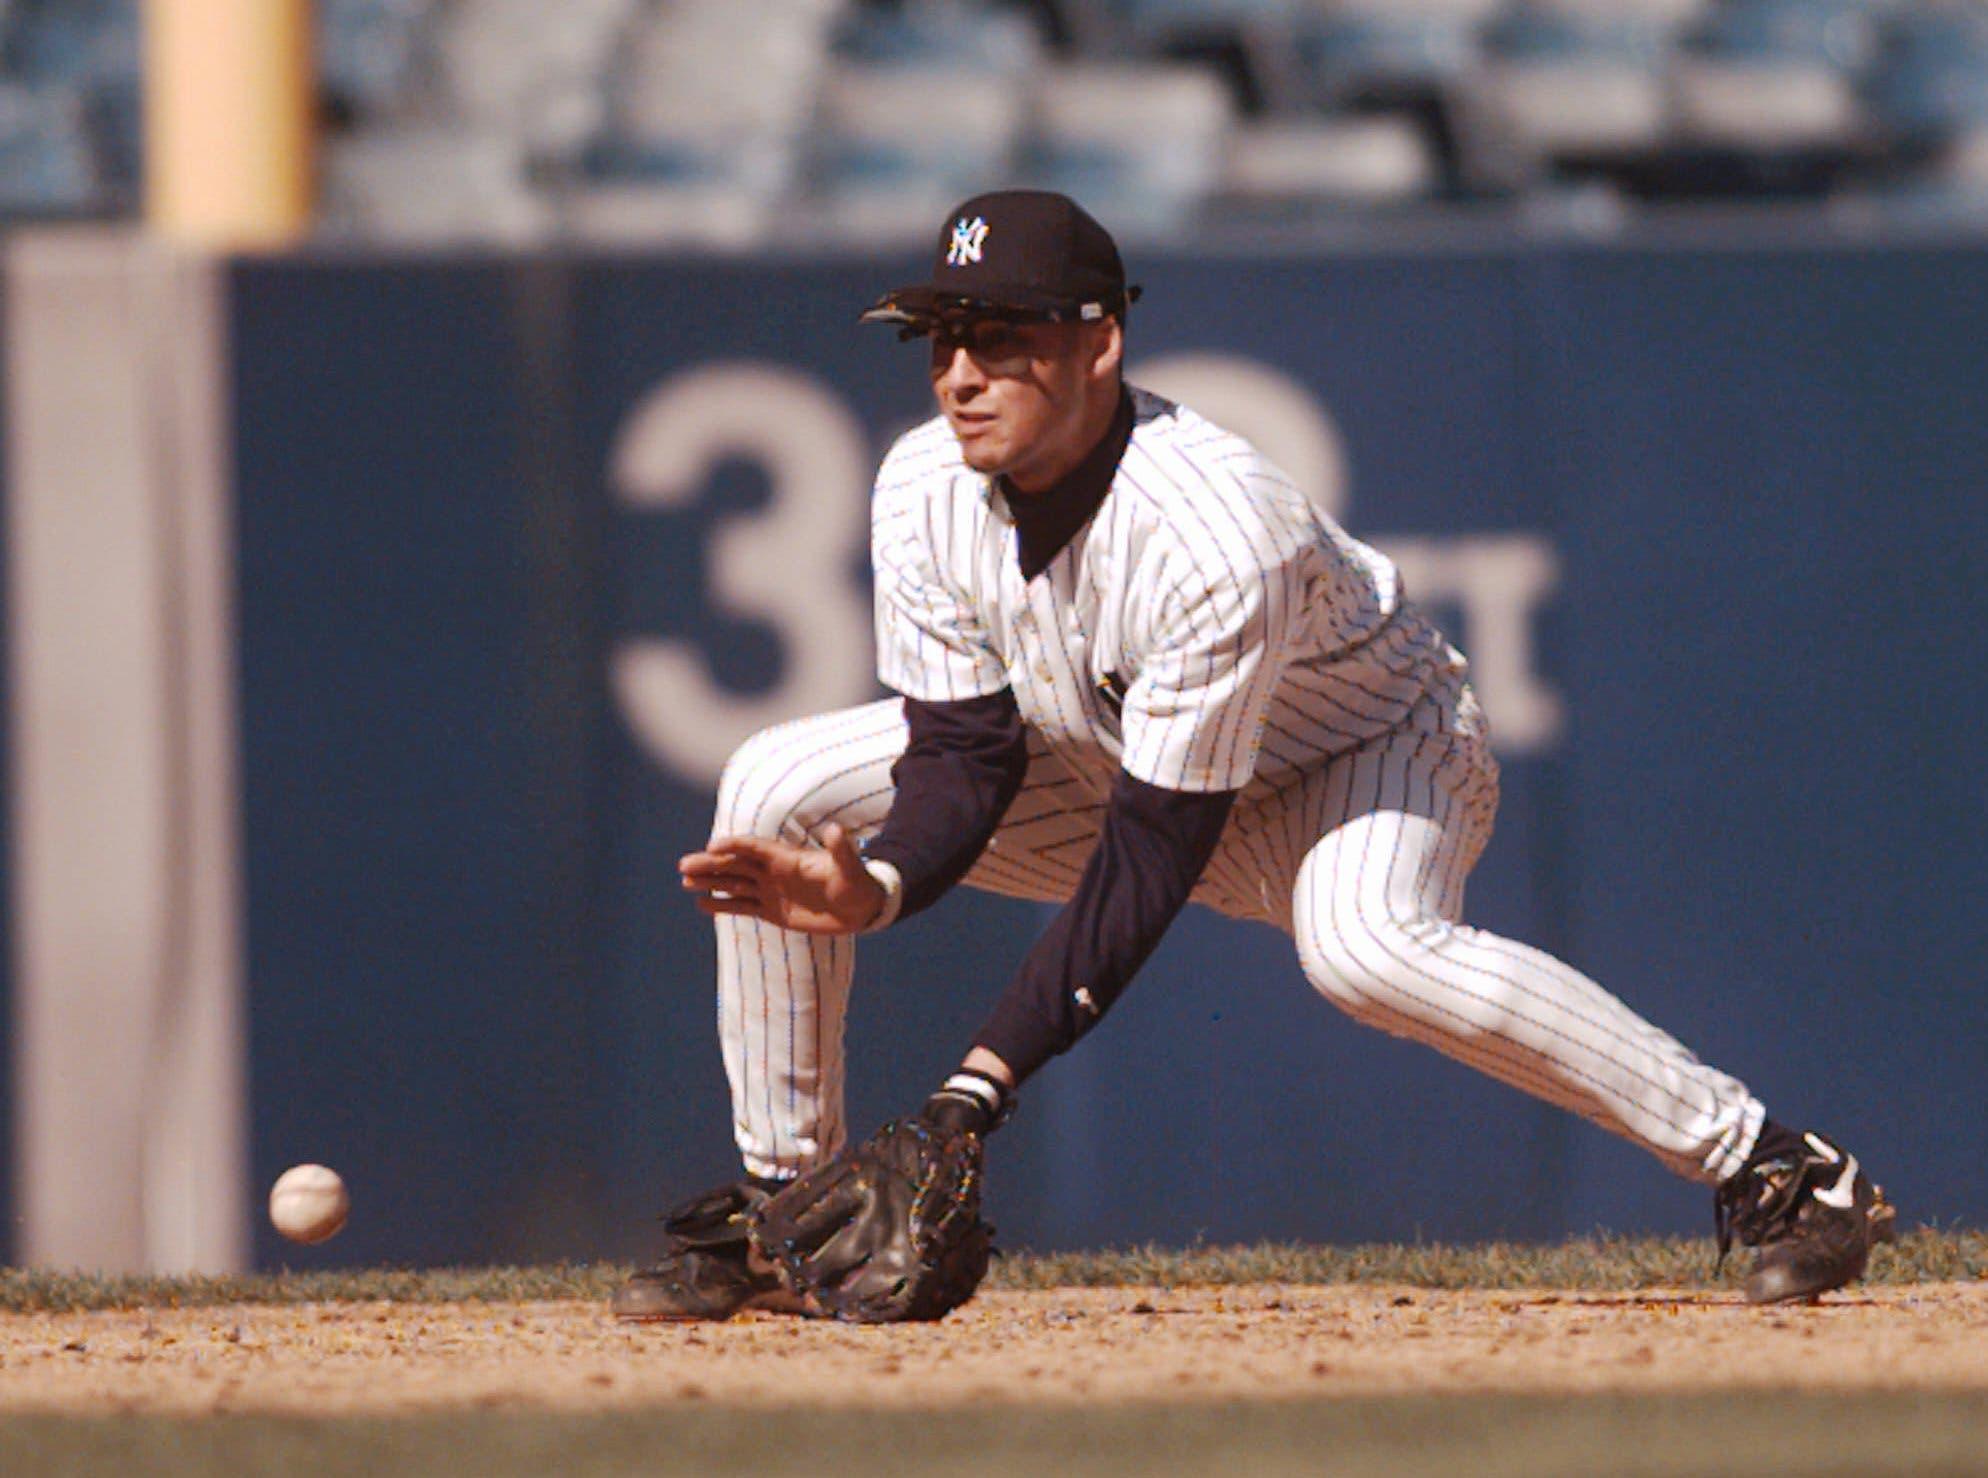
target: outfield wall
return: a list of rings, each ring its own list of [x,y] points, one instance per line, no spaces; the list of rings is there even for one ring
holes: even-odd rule
[[[341,1240],[307,1255],[257,1232],[257,1261],[428,1261],[639,1253],[660,1206],[731,1171],[706,930],[674,886],[673,858],[704,835],[715,771],[735,740],[767,721],[873,696],[863,540],[867,477],[891,436],[925,414],[921,353],[851,323],[866,299],[916,263],[317,258],[238,261],[223,279],[233,550],[249,1180],[316,1158],[347,1172],[360,1209]],[[1506,808],[1468,913],[1568,956],[1794,1117],[1852,1138],[1916,1218],[1988,1217],[1988,1130],[1971,1111],[1988,1057],[1980,972],[1988,785],[1976,756],[1988,689],[1976,658],[1988,519],[1988,248],[1972,243],[1811,246],[1708,237],[1600,247],[1509,246],[1138,261],[1132,373],[1254,436],[1356,531],[1389,549],[1474,659],[1506,765]],[[1044,1247],[1142,1239],[1482,1237],[1705,1227],[1709,1199],[1600,1133],[1343,1018],[1308,989],[1276,934],[1191,915],[1104,1029],[1031,1086],[995,1157],[995,1218],[1009,1241]],[[856,1121],[908,1107],[946,1070],[1041,913],[964,895],[863,949],[850,1033]]]

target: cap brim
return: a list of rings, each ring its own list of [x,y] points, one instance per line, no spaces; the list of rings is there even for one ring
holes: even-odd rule
[[[1056,321],[1081,317],[1082,304],[1067,297],[1021,286],[999,286],[977,293],[944,292],[929,284],[916,284],[888,292],[859,316],[859,322],[890,324],[908,328],[920,328],[939,318],[985,316]]]
[[[887,293],[859,315],[858,323],[867,324],[889,324],[909,327],[918,326],[936,315],[930,308],[921,307],[913,297],[917,289],[905,289]]]

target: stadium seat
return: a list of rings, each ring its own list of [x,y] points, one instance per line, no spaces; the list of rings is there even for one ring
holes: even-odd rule
[[[1465,113],[1472,135],[1495,133],[1523,160],[1588,159],[1650,151],[1661,146],[1668,131],[1669,112],[1663,75],[1653,67],[1602,60],[1564,59],[1493,61],[1468,81]]]
[[[1699,55],[1740,63],[1790,65],[1799,63],[1854,74],[1869,64],[1876,53],[1883,0],[1720,0],[1693,29],[1690,48]]]
[[[1700,0],[1520,0],[1506,9],[1485,29],[1486,48],[1491,55],[1504,59],[1605,61],[1622,66],[1658,67],[1668,59],[1681,37],[1704,10]]]
[[[432,61],[436,0],[318,0],[318,66],[323,91],[336,116],[343,118],[363,116],[376,122],[395,116],[425,79],[425,69]]]
[[[21,0],[9,20],[6,53],[9,72],[16,78],[38,82],[70,84],[86,90],[112,83],[135,85],[141,69],[141,42],[138,0]]]
[[[111,202],[87,125],[85,100],[73,87],[0,84],[0,213],[12,216],[65,216],[102,211]]]
[[[1908,221],[1916,225],[1946,226],[1958,224],[1975,231],[1988,224],[1988,125],[1950,135],[1918,158],[1882,176],[1875,176],[1837,194],[1829,203],[1833,217],[1861,224],[1873,221]]]
[[[608,132],[621,145],[671,150],[687,142],[710,148],[738,147],[765,156],[791,148],[812,121],[817,91],[828,60],[828,35],[838,7],[827,0],[735,0],[727,5],[691,5],[646,11],[624,38],[609,81]]]
[[[607,67],[636,9],[636,0],[561,0],[555,5],[536,0],[458,0],[443,16],[437,38],[440,72],[455,115],[478,128],[516,134],[535,158],[574,161],[604,124]]]
[[[1565,172],[1592,174],[1662,149],[1669,131],[1669,110],[1664,71],[1674,38],[1688,14],[1675,0],[1651,0],[1615,5],[1593,0],[1534,0],[1511,8],[1486,32],[1487,61],[1457,85],[1459,130],[1464,140],[1467,176],[1479,188],[1508,191]]]
[[[1328,220],[1344,214],[1428,201],[1442,184],[1441,170],[1426,135],[1411,121],[1396,115],[1305,119],[1257,123],[1236,128],[1229,140],[1219,194],[1222,218],[1239,224],[1273,226]]]
[[[928,235],[935,220],[956,201],[1009,179],[1026,103],[1025,94],[1004,76],[970,67],[838,66],[824,79],[811,157],[813,193],[828,229],[841,238],[868,241],[918,241]]]
[[[1953,138],[1935,176],[1952,198],[1963,198],[1973,203],[1978,212],[1988,213],[1988,123],[1982,123]]]
[[[1109,7],[1112,31],[1122,47],[1149,55],[1161,53],[1169,44],[1185,38],[1202,38],[1267,28],[1288,35],[1305,0],[1113,0]]]
[[[962,4],[925,5],[909,10],[860,10],[843,14],[830,33],[834,55],[850,64],[874,68],[894,67],[946,68],[995,74],[1018,80],[1028,77],[1042,60],[1043,41],[1033,22],[1022,14]]]
[[[1302,67],[1312,79],[1320,100],[1329,107],[1345,103],[1425,96],[1440,89],[1479,64],[1482,30],[1500,0],[1304,0],[1296,16],[1294,41]]]
[[[1868,0],[1724,0],[1705,15],[1674,62],[1671,80],[1675,122],[1680,142],[1697,149],[1766,156],[1850,150],[1866,133],[1856,75],[1872,60],[1877,41],[1876,7]]]
[[[1037,183],[1083,198],[1110,229],[1134,235],[1167,233],[1185,226],[1218,183],[1226,135],[1233,118],[1234,104],[1218,76],[1201,67],[1071,64],[1047,70],[1038,93],[1029,174]]]
[[[1863,129],[1863,116],[1851,81],[1833,68],[1797,63],[1751,63],[1689,59],[1680,62],[1671,79],[1678,137],[1697,145],[1764,153],[1846,147],[1854,142]]]
[[[375,132],[359,132],[329,141],[322,155],[322,224],[327,234],[422,245],[491,241],[524,245],[543,238],[552,226],[548,206],[528,188],[526,154],[520,139],[458,128],[404,126]]]
[[[592,241],[676,243],[736,250],[767,242],[803,181],[804,141],[813,127],[817,97],[829,58],[829,39],[844,8],[840,0],[732,0],[642,8],[622,35],[609,71],[602,131],[584,157],[582,169],[559,190],[567,230]]]
[[[1242,24],[1262,20],[1282,20],[1294,16],[1305,0],[1111,0],[1110,8],[1121,26],[1135,33],[1156,34],[1172,29],[1207,23]]]
[[[560,195],[561,227],[568,238],[588,245],[618,247],[677,247],[734,252],[763,246],[773,239],[781,207],[768,193],[740,184],[715,160],[711,169],[700,175],[686,167],[670,179],[623,176],[582,179]]]
[[[1099,62],[1136,58],[1161,65],[1195,64],[1218,71],[1242,108],[1250,112],[1289,113],[1307,108],[1310,98],[1295,39],[1300,13],[1309,0],[1110,0],[1094,8],[1100,17],[1089,26],[1082,52]]]
[[[742,249],[768,243],[780,213],[790,208],[801,170],[795,140],[771,132],[726,139],[715,136],[652,137],[640,140],[610,135],[595,143],[578,172],[558,185],[557,200],[564,227],[576,237],[618,244],[659,243]]]
[[[1572,22],[1602,31],[1614,29],[1654,32],[1674,37],[1699,20],[1720,0],[1518,0],[1519,4],[1536,12],[1555,12]]]
[[[318,0],[321,79],[334,129],[326,141],[327,211],[337,230],[378,219],[397,235],[450,234],[480,198],[496,212],[485,235],[530,240],[565,212],[586,236],[748,245],[803,218],[837,238],[889,243],[922,237],[943,201],[1019,176],[1082,194],[1131,235],[1177,230],[1211,206],[1239,221],[1291,221],[1601,176],[1640,195],[1726,194],[1812,193],[1854,187],[1874,197],[1973,198],[1988,125],[1988,0],[1035,0],[1034,5],[971,0]],[[133,207],[141,168],[140,0],[0,0],[0,153],[5,209],[68,213]],[[451,158],[466,176],[418,209],[397,194]],[[1794,171],[1815,188],[1781,189]]]
[[[1903,12],[1891,23],[1867,85],[1867,95],[1874,111],[1894,137],[1908,145],[1930,146],[1988,123],[1988,10],[1980,6],[1936,5]]]

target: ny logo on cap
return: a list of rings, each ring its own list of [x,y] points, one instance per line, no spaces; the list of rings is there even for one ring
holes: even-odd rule
[[[947,265],[959,266],[982,261],[984,242],[990,229],[984,218],[977,216],[970,221],[963,217],[954,224],[946,257]]]

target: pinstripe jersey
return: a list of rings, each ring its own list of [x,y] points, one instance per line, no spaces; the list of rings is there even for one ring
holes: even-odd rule
[[[1465,882],[1494,827],[1499,778],[1462,658],[1403,597],[1395,567],[1319,513],[1246,442],[1163,398],[1134,390],[1130,435],[1095,514],[1031,579],[1022,578],[1023,539],[996,482],[966,468],[951,429],[939,418],[901,437],[880,469],[872,515],[880,673],[887,686],[930,705],[1010,691],[1030,734],[1027,774],[965,883],[1064,906],[1025,959],[976,1042],[1025,1072],[1081,1035],[1129,980],[1139,949],[1111,954],[1100,897],[1084,898],[1131,780],[1166,791],[1241,791],[1190,897],[1224,913],[1288,930],[1308,980],[1356,1019],[1427,1045],[1643,1145],[1680,1173],[1713,1182],[1739,1169],[1762,1132],[1766,1109],[1740,1081],[1707,1065],[1566,962],[1462,922]],[[792,1176],[834,1152],[844,1137],[842,1030],[856,959],[850,936],[804,936],[749,917],[718,918],[719,1022],[741,1156],[753,1174]],[[885,701],[762,730],[735,754],[720,791],[714,834],[806,838],[831,822],[864,836],[889,828],[910,736],[904,703]],[[1148,901],[1156,876],[1120,857],[1112,896]]]
[[[940,702],[1012,689],[1025,719],[1074,772],[1105,792],[1119,768],[1156,787],[1198,792],[1277,789],[1405,722],[1415,702],[1434,688],[1461,686],[1465,660],[1404,597],[1393,563],[1330,521],[1246,441],[1177,404],[1134,388],[1132,433],[1100,511],[1036,579],[1024,581],[1013,555],[1013,518],[995,481],[968,467],[943,416],[917,427],[894,444],[877,476],[872,522],[879,674],[885,685],[910,698]]]

